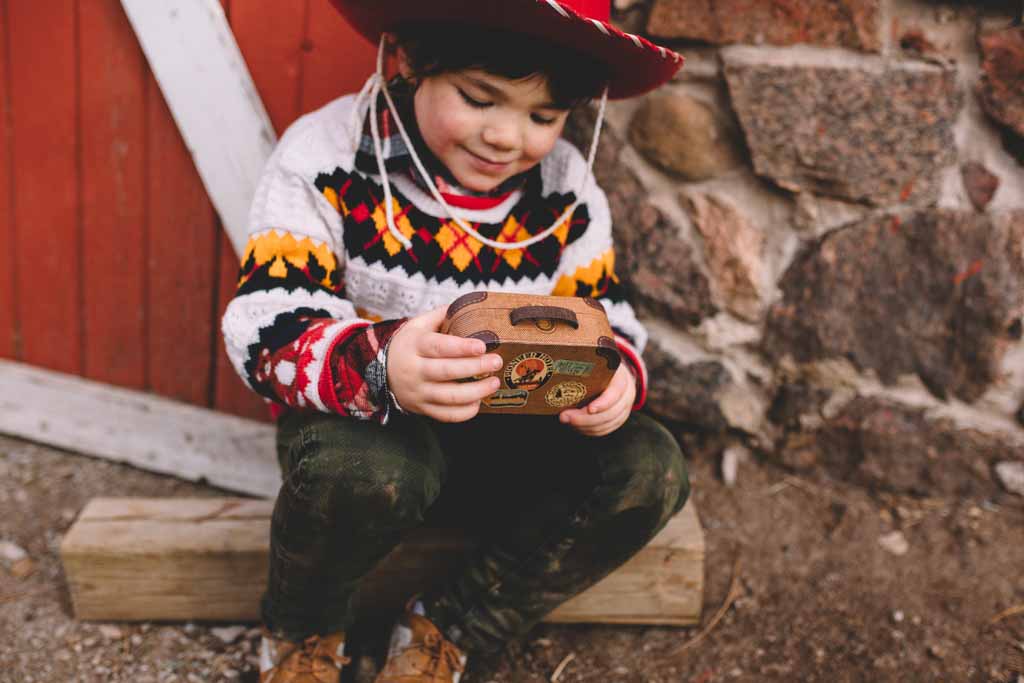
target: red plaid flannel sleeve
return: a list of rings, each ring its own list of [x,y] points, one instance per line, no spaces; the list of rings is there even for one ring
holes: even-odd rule
[[[292,409],[317,408],[359,419],[376,420],[385,423],[397,406],[388,388],[386,358],[387,346],[405,319],[371,324],[364,321],[346,323],[331,319],[309,320],[307,329],[293,342],[272,353],[263,349],[255,379],[262,385],[271,389],[277,401]],[[320,401],[310,401],[309,396],[316,396]]]

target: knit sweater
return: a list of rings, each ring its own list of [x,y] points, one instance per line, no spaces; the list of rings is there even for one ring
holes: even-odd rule
[[[641,355],[647,335],[624,296],[615,270],[610,215],[605,195],[592,179],[577,210],[547,238],[523,249],[494,250],[463,231],[425,190],[397,137],[386,137],[384,145],[396,225],[413,246],[406,248],[388,229],[376,159],[363,134],[369,113],[349,94],[299,119],[285,132],[263,170],[249,214],[249,240],[243,256],[237,291],[223,315],[222,329],[230,361],[245,383],[279,409],[312,409],[383,422],[399,407],[387,384],[387,355],[390,340],[407,318],[447,304],[464,293],[483,290],[597,298],[604,305],[621,351],[637,378],[637,409],[645,399],[647,378]],[[447,196],[480,234],[497,242],[518,242],[544,230],[573,203],[587,164],[574,146],[561,139],[539,165],[493,197]],[[385,106],[381,123],[386,136],[389,130]],[[407,128],[415,124],[403,116]]]

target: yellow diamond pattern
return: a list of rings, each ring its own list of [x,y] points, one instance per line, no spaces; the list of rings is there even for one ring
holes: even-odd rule
[[[527,239],[531,236],[519,223],[514,216],[510,216],[507,220],[502,230],[497,239],[498,242],[507,243],[521,241]],[[508,250],[501,251],[502,258],[514,269],[518,269],[523,257],[523,249]]]
[[[482,248],[483,244],[471,236],[466,235],[462,229],[454,221],[449,221],[440,228],[435,236],[435,240],[441,247],[456,268],[461,272],[465,270]]]
[[[382,203],[377,206],[372,214],[372,218],[379,233],[383,233],[382,241],[389,255],[393,256],[404,249],[402,245],[391,233],[388,227],[384,204]],[[392,204],[396,227],[407,239],[411,239],[416,232],[407,216],[403,215],[399,217],[402,208],[396,198],[392,197]]]

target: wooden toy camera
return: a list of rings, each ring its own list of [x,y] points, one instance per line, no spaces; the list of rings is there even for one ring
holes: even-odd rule
[[[450,306],[441,329],[442,333],[479,339],[486,343],[488,351],[501,355],[504,364],[498,372],[501,383],[499,390],[482,400],[480,413],[555,414],[565,409],[583,406],[598,396],[607,386],[622,360],[603,306],[593,298],[548,296],[491,292],[473,292],[457,298]]]

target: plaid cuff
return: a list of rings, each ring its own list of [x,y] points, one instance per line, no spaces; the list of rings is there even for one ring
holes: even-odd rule
[[[386,393],[387,402],[384,414],[380,420],[381,424],[387,424],[392,412],[396,412],[400,414],[406,414],[406,412],[399,403],[391,389],[387,381],[387,367],[388,355],[390,351],[390,344],[395,335],[408,319],[403,319],[396,321],[399,324],[392,330],[389,338],[383,349],[384,381],[385,385],[384,390]]]
[[[335,412],[361,419],[375,419],[383,423],[387,421],[392,405],[396,406],[387,383],[386,349],[392,337],[406,320],[399,319],[364,326],[335,339],[330,350],[325,379],[329,382],[330,391],[324,398],[330,408]]]

